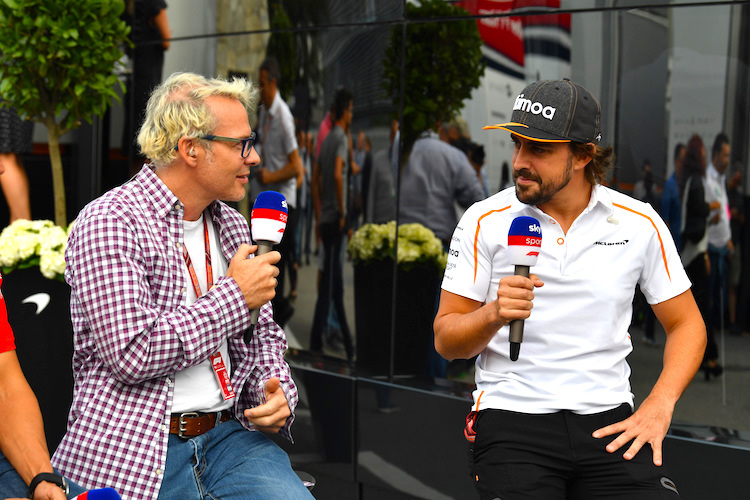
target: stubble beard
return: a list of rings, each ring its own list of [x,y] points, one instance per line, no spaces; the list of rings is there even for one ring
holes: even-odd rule
[[[516,197],[523,203],[530,205],[542,205],[548,202],[560,191],[567,186],[572,178],[573,162],[572,153],[568,157],[565,168],[560,178],[556,179],[543,180],[537,175],[526,169],[519,170],[514,172],[514,179],[516,186]],[[517,177],[522,177],[536,181],[537,186],[520,186],[517,182]]]

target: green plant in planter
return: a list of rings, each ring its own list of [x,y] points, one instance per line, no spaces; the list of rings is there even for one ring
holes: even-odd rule
[[[47,129],[55,200],[55,223],[61,227],[67,225],[63,173],[59,145],[60,136],[80,126],[82,119],[91,122],[94,115],[102,116],[113,98],[120,100],[115,90],[117,84],[125,88],[114,73],[116,63],[122,56],[122,46],[130,29],[120,17],[125,5],[121,0],[0,0],[0,91],[5,105],[15,107],[21,115],[45,125]]]
[[[432,264],[442,272],[445,268],[447,260],[447,254],[444,250],[441,242],[432,231],[418,223],[400,224],[398,230],[397,264],[404,270],[408,270],[416,264],[421,263]],[[392,259],[396,237],[396,225],[395,220],[384,224],[365,224],[355,232],[349,243],[348,252],[354,263],[369,263],[385,260]]]
[[[482,41],[474,20],[455,20],[468,15],[467,11],[444,0],[421,0],[421,4],[406,3],[406,16],[409,21],[421,20],[429,22],[412,22],[407,24],[405,60],[402,65],[403,34],[401,25],[394,26],[391,33],[391,43],[386,51],[384,61],[383,87],[393,100],[394,108],[398,109],[400,103],[402,67],[404,72],[403,115],[401,119],[402,165],[415,141],[424,131],[435,128],[439,122],[448,120],[457,115],[466,99],[470,97],[472,90],[478,87],[485,68],[481,52]]]

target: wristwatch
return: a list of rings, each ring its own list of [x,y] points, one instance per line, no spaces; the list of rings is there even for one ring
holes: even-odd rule
[[[27,490],[27,497],[33,500],[34,492],[39,483],[44,482],[49,482],[58,485],[64,492],[67,497],[69,490],[69,485],[64,477],[55,473],[40,473],[33,478]]]

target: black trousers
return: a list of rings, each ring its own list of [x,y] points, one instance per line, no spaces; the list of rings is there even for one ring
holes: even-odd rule
[[[344,234],[339,228],[338,223],[325,223],[320,225],[320,231],[325,253],[325,258],[319,290],[315,309],[311,334],[310,347],[311,351],[321,351],[323,346],[322,335],[327,323],[331,304],[335,307],[339,322],[348,360],[352,361],[354,353],[353,344],[344,306],[343,272],[340,257],[341,247],[344,241]]]
[[[546,499],[675,499],[680,496],[665,466],[654,466],[652,449],[646,444],[632,460],[625,460],[622,456],[630,444],[613,453],[608,453],[605,448],[617,435],[596,439],[591,436],[595,430],[627,418],[632,414],[629,405],[625,404],[613,410],[591,415],[579,415],[569,411],[546,414],[526,414],[491,409],[479,411],[474,427],[477,435],[470,455],[470,465],[476,488],[482,500]]]

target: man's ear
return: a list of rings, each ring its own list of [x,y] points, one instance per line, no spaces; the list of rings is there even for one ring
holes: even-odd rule
[[[592,143],[586,144],[586,152],[574,153],[575,162],[574,160],[574,170],[578,170],[583,169],[590,163],[593,158],[593,154],[595,154],[595,150],[596,146]]]
[[[192,138],[183,137],[179,139],[177,148],[178,156],[186,163],[191,165],[195,164],[197,155],[196,145]]]

